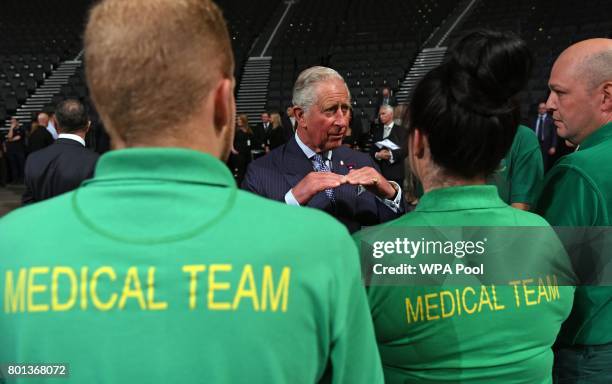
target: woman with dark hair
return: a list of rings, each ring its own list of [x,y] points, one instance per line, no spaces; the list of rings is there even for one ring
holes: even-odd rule
[[[511,146],[518,124],[514,98],[528,80],[532,59],[525,42],[512,34],[478,30],[461,38],[444,63],[427,74],[414,91],[409,110],[409,153],[412,170],[423,185],[424,193],[414,212],[367,232],[356,234],[358,244],[381,240],[390,233],[410,239],[417,233],[431,233],[448,240],[458,232],[470,240],[469,233],[478,233],[480,240],[489,238],[489,247],[480,260],[471,254],[460,260],[452,255],[443,260],[457,273],[456,265],[470,265],[476,260],[484,266],[483,276],[465,276],[464,283],[421,272],[421,279],[411,276],[391,287],[383,275],[371,277],[368,295],[387,383],[551,383],[553,354],[551,349],[562,323],[567,317],[572,306],[573,287],[551,284],[538,287],[538,273],[559,269],[567,280],[571,277],[562,246],[546,222],[538,216],[509,206],[501,200],[495,186],[486,185],[487,176],[494,172]],[[550,296],[528,296],[536,292],[546,292],[551,287],[557,294],[552,301]],[[420,252],[414,260],[431,262],[433,256]],[[496,275],[485,273],[494,266],[504,276],[495,281]],[[513,246],[527,244],[525,249],[497,247],[501,244]],[[532,246],[524,233],[538,241]]]

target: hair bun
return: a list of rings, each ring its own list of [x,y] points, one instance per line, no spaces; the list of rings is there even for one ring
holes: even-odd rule
[[[466,34],[455,43],[451,49],[449,58],[444,63],[449,76],[447,84],[452,84],[451,92],[459,104],[480,114],[490,115],[505,113],[512,108],[510,101],[525,85],[530,75],[532,66],[532,56],[525,42],[512,33],[480,30]]]

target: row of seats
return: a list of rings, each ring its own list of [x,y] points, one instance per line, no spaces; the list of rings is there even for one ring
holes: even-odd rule
[[[575,42],[593,37],[612,37],[612,21],[609,17],[612,12],[612,2],[608,0],[594,0],[587,2],[571,0],[562,1],[550,0],[481,0],[477,7],[459,29],[455,31],[451,37],[451,43],[466,31],[478,28],[485,28],[497,30],[513,31],[526,40],[534,56],[534,69],[525,91],[520,95],[524,122],[530,116],[535,115],[538,102],[545,101],[548,96],[548,78],[554,61],[563,50]]]
[[[25,1],[3,0],[0,15],[0,82],[0,121],[2,122],[9,116],[15,113],[17,108],[35,91],[61,62],[75,58],[83,48],[81,38],[87,11],[93,0],[31,0]]]
[[[320,0],[296,3],[287,17],[284,29],[280,33],[281,37],[272,46],[272,63],[267,104],[267,110],[281,110],[290,102],[292,86],[301,70],[312,65],[326,65],[338,70],[346,80],[353,98],[353,105],[357,114],[362,114],[370,120],[376,116],[375,106],[378,90],[384,86],[397,90],[426,38],[458,4],[458,0],[419,0],[407,2],[399,0],[388,1],[383,4],[374,4],[365,0],[340,0],[332,2]]]
[[[35,55],[27,54],[20,55],[16,54],[0,55],[0,121],[4,121],[7,117],[15,112],[17,108],[25,102],[28,97],[34,93],[34,92],[52,72],[55,67],[59,64],[60,60],[59,56],[55,54],[46,55],[40,54]]]
[[[62,61],[74,59],[82,49],[82,37],[87,11],[94,0],[56,0],[52,2],[45,0],[31,0],[25,1],[4,0],[0,14],[0,92],[0,122],[15,113],[17,109],[43,82]],[[218,4],[226,17],[236,63],[235,77],[239,80],[241,76],[241,70],[245,63],[252,45],[261,31],[267,25],[268,17],[280,5],[280,0],[263,0],[256,2],[237,2],[230,0],[217,0]],[[71,96],[90,104],[88,90],[81,70],[71,78],[67,85],[62,86],[60,93],[53,98],[52,104]],[[25,121],[26,126],[31,122]]]

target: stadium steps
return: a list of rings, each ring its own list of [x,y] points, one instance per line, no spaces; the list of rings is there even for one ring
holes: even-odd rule
[[[245,65],[237,94],[237,98],[236,102],[238,114],[247,114],[250,123],[256,123],[261,121],[261,113],[265,111],[268,88],[271,66],[271,57],[250,57]]]
[[[467,19],[468,17],[476,7],[476,5],[482,0],[461,0],[449,15],[424,43],[424,47],[429,48],[448,46],[447,40],[451,33],[459,28],[463,21]]]
[[[30,121],[33,113],[38,112],[43,110],[45,106],[51,103],[53,96],[60,93],[62,85],[68,84],[70,78],[83,63],[79,60],[68,60],[61,63],[45,81],[41,86],[37,88],[33,94],[28,97],[23,105],[17,109],[16,116],[19,121]],[[5,121],[7,128],[10,124],[10,118]]]
[[[396,96],[398,103],[409,103],[412,92],[416,85],[424,75],[441,63],[447,50],[447,47],[438,47],[436,48],[425,48],[419,53],[412,67],[405,77]]]

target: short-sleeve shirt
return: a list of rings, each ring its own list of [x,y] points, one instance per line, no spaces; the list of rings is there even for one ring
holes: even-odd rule
[[[502,200],[508,204],[517,203],[524,203],[533,206],[537,198],[537,193],[541,185],[544,173],[542,156],[538,140],[533,131],[525,126],[519,125],[511,147],[507,155],[502,160],[498,169],[489,179],[489,183],[497,186],[499,194]]]
[[[543,189],[537,205],[537,212],[543,215],[550,224],[556,226],[612,226],[612,123],[608,123],[594,132],[581,143],[577,151],[561,158],[549,172],[545,180]],[[573,310],[560,335],[560,341],[566,344],[594,345],[612,343],[612,287],[577,287],[575,300],[577,304]]]
[[[94,382],[130,383],[141,382],[214,383],[382,383],[382,373],[355,246],[345,227],[318,210],[292,207],[236,189],[232,175],[221,161],[205,153],[179,148],[132,148],[107,152],[98,162],[94,176],[78,189],[10,213],[0,221],[0,362],[69,362],[70,376],[61,382],[85,383]],[[32,239],[32,223],[45,228]]]
[[[543,384],[552,382],[552,348],[562,323],[569,314],[573,299],[574,288],[570,286],[558,286],[558,295],[555,300],[543,300],[536,305],[525,307],[514,300],[516,293],[510,285],[489,286],[485,285],[454,287],[438,286],[408,286],[372,285],[367,290],[386,383],[452,383],[456,382],[483,383],[534,383]],[[381,230],[411,227],[478,226],[538,227],[545,230],[543,241],[554,245],[565,256],[562,246],[545,220],[534,214],[510,207],[500,199],[494,185],[476,185],[435,189],[424,194],[414,211],[374,229]],[[533,259],[551,260],[556,257],[556,251],[544,246],[533,246]],[[484,303],[480,299],[497,296],[498,304]],[[525,265],[514,263],[516,273],[524,273]],[[359,245],[363,239],[361,232],[353,236]],[[510,248],[505,257],[514,258]]]

